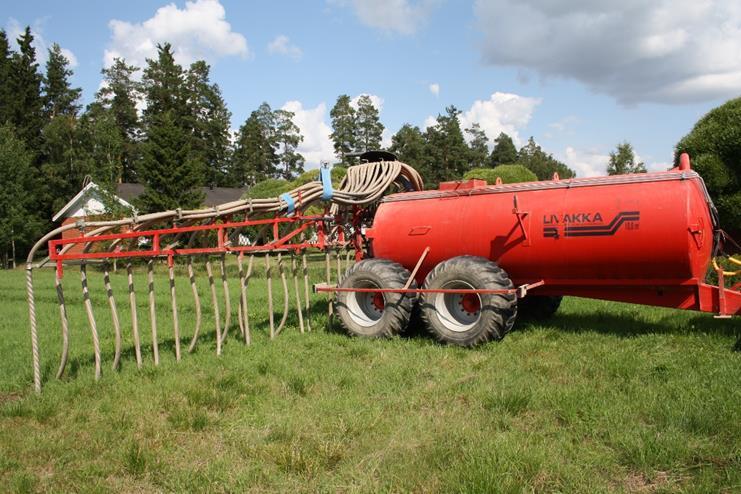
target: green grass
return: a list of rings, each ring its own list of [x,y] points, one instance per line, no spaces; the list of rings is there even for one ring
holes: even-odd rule
[[[54,379],[61,342],[52,273],[46,270],[35,275],[45,391],[38,397],[31,390],[30,346],[23,271],[0,274],[0,490],[15,492],[199,491],[222,492],[300,491],[491,492],[553,491],[572,492],[738,492],[741,488],[741,353],[732,350],[741,328],[738,320],[715,320],[709,315],[572,298],[566,299],[556,317],[544,324],[524,323],[502,341],[471,349],[442,346],[422,335],[379,341],[354,339],[326,329],[326,303],[317,297],[311,315],[312,333],[300,335],[293,310],[285,331],[275,341],[268,340],[265,279],[255,279],[250,292],[254,345],[245,348],[232,328],[222,357],[216,357],[211,308],[204,276],[199,273],[199,288],[204,301],[204,332],[196,351],[175,363],[166,277],[158,274],[158,317],[161,366],[152,365],[144,276],[137,273],[137,290],[145,363],[138,371],[133,356],[124,275],[113,275],[125,340],[121,371],[112,372],[113,338],[100,272],[88,270],[103,351],[103,378],[94,382],[92,346],[79,292],[79,272],[69,267],[64,280],[72,329],[70,363],[62,381]],[[186,279],[177,281],[184,353],[193,330],[193,302]],[[237,285],[232,277],[231,293],[236,317]]]

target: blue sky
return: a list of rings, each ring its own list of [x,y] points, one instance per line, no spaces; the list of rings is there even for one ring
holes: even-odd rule
[[[673,146],[705,112],[727,99],[741,95],[741,8],[735,0],[612,1],[491,0],[487,1],[397,0],[258,1],[205,0],[166,2],[136,0],[108,2],[68,0],[6,3],[0,21],[11,36],[28,23],[38,38],[39,49],[57,41],[75,63],[73,83],[82,87],[86,104],[100,85],[100,70],[116,54],[138,64],[151,55],[157,42],[171,41],[182,64],[202,57],[212,64],[212,79],[221,87],[237,128],[262,101],[292,110],[306,138],[301,150],[310,164],[332,159],[329,132],[329,111],[339,94],[373,94],[387,130],[386,140],[405,123],[423,126],[452,103],[462,111],[462,124],[480,123],[492,140],[503,129],[522,143],[530,136],[584,176],[604,173],[608,153],[621,140],[628,140],[651,169],[663,169],[672,159]]]

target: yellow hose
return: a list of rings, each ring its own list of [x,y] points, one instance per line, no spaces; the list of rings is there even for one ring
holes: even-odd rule
[[[741,274],[741,270],[732,271],[728,271],[722,270],[723,276],[735,276]],[[721,269],[716,260],[717,259],[712,259],[712,265],[716,271],[721,271]],[[727,259],[731,262],[737,265],[741,265],[741,260],[734,259],[731,255]]]

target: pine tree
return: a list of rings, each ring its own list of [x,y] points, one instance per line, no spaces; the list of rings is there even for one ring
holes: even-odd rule
[[[193,144],[194,152],[200,155],[200,159],[205,163],[205,175],[206,183],[211,186],[225,185],[226,173],[231,152],[230,129],[231,113],[227,108],[218,85],[211,83],[209,79],[210,67],[205,61],[197,61],[191,65],[186,75],[186,90],[188,94],[188,102],[194,127],[193,138]]]
[[[304,171],[304,157],[296,151],[297,147],[303,140],[300,130],[293,122],[294,113],[286,110],[277,110],[274,112],[275,126],[275,141],[278,147],[279,152],[277,156],[279,165],[282,169],[280,172],[281,177],[287,180],[291,180]]]
[[[72,116],[76,116],[81,106],[77,103],[81,95],[81,88],[71,88],[69,79],[73,73],[69,66],[69,62],[62,52],[60,46],[54,43],[48,53],[48,60],[46,64],[46,74],[43,80],[44,88],[44,112],[47,119],[51,119],[59,115]]]
[[[523,165],[537,175],[538,180],[551,180],[554,173],[558,173],[560,178],[571,178],[575,176],[575,172],[549,154],[543,151],[541,147],[535,142],[531,135],[527,144],[519,150],[517,164]]]
[[[137,176],[138,161],[140,157],[139,145],[142,138],[142,131],[136,106],[142,95],[142,88],[140,83],[134,79],[134,74],[141,69],[134,66],[127,65],[123,59],[116,58],[110,67],[101,71],[104,77],[104,84],[96,96],[96,101],[111,112],[119,132],[123,145],[121,156],[121,173],[117,180],[125,182],[136,182]]]
[[[632,145],[626,141],[618,144],[616,150],[610,153],[610,156],[607,171],[608,175],[612,175],[638,173],[646,173],[647,171],[643,162],[636,162],[635,154]]]
[[[4,260],[8,260],[8,254],[17,250],[22,251],[29,247],[38,236],[44,224],[37,214],[36,207],[37,202],[33,196],[35,181],[34,177],[33,156],[27,149],[23,141],[16,137],[11,125],[4,124],[0,126],[0,251],[3,255]],[[4,267],[8,265],[4,262]]]
[[[512,164],[517,161],[518,153],[516,148],[512,139],[508,134],[501,132],[498,137],[494,141],[494,147],[489,158],[489,167],[493,168],[499,165],[506,164]]]
[[[423,134],[418,127],[408,124],[404,124],[396,134],[392,138],[392,144],[389,150],[396,155],[399,160],[413,167],[424,176],[426,172],[425,164],[425,140]]]
[[[200,206],[203,200],[203,194],[199,187],[202,182],[202,165],[193,156],[190,137],[183,130],[178,121],[179,116],[173,108],[159,114],[149,114],[150,122],[147,138],[143,145],[142,165],[139,173],[145,184],[145,190],[139,200],[143,210],[148,212],[175,209],[179,207],[186,208],[194,208]]]
[[[44,125],[43,112],[43,99],[41,93],[41,85],[42,77],[39,73],[35,50],[32,44],[34,39],[29,27],[26,27],[25,31],[18,39],[19,51],[13,54],[11,60],[11,74],[9,80],[9,90],[11,97],[11,116],[10,121],[15,127],[17,136],[24,141],[28,150],[34,154],[40,147],[41,131]]]
[[[435,186],[442,181],[460,179],[468,168],[468,156],[469,150],[463,137],[458,117],[460,111],[454,106],[446,107],[446,114],[437,116],[436,125],[428,128],[425,134],[427,159],[429,163],[425,178],[427,184]]]
[[[348,153],[352,153],[356,148],[356,113],[350,104],[352,99],[347,95],[340,95],[330,113],[333,131],[330,135],[334,145],[335,154],[343,166],[354,164],[354,159],[347,156]]]
[[[363,95],[358,99],[357,108],[355,115],[355,152],[363,152],[373,150],[379,150],[381,146],[382,135],[384,127],[379,118],[379,112],[368,95]]]
[[[469,169],[474,168],[485,167],[489,153],[488,146],[488,139],[485,133],[481,128],[479,123],[473,123],[470,128],[465,129],[465,132],[470,135],[469,146]]]

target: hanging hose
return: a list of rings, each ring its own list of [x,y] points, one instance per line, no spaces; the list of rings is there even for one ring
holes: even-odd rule
[[[159,366],[159,353],[158,349],[157,326],[155,301],[154,286],[154,275],[153,271],[154,267],[154,260],[149,260],[147,264],[148,292],[150,315],[150,319],[152,339],[152,344],[153,358],[155,366]]]
[[[88,287],[86,266],[83,262],[80,267],[82,291],[83,291],[83,299],[84,305],[91,331],[94,350],[95,368],[95,379],[99,380],[101,376],[101,359],[99,339],[96,322],[94,318]]]
[[[121,331],[117,308],[110,282],[109,267],[108,263],[104,263],[104,284],[108,299],[111,312],[112,322],[114,327],[115,341],[115,347],[114,360],[111,368],[116,371],[119,367],[121,354],[121,348],[122,342]]]
[[[243,253],[240,253],[237,258],[238,262],[240,289],[239,320],[241,329],[245,344],[249,345],[251,341],[249,326],[249,322],[247,298],[247,293],[246,276],[250,276],[245,274],[243,268]],[[248,269],[251,273],[252,265],[252,255],[250,257]]]
[[[127,277],[128,285],[132,327],[132,335],[134,342],[136,362],[139,369],[142,365],[142,360],[140,340],[137,311],[136,302],[136,298],[134,288],[132,267],[131,263],[127,263],[126,270],[127,268]]]
[[[229,290],[225,260],[225,254],[222,254],[220,258],[220,268],[223,290],[223,294],[225,302],[225,319],[221,341],[224,342],[226,338],[231,321],[231,307]]]
[[[174,273],[174,266],[171,257],[168,261],[168,269],[172,311],[173,319],[173,327],[175,346],[176,361],[180,362],[180,336],[178,314],[177,308],[176,293]]]
[[[278,256],[278,263],[279,273],[282,285],[283,291],[283,313],[278,327],[275,332],[276,335],[280,333],[286,323],[288,314],[290,301],[289,298],[289,291],[283,264],[282,255],[279,251]]]
[[[304,249],[302,252],[302,267],[304,282],[305,303],[306,319],[306,325],[307,331],[311,331],[310,322],[309,312],[310,308],[310,297],[309,284],[308,267],[306,255],[306,251]]]
[[[217,355],[221,355],[222,351],[222,343],[221,336],[220,319],[218,299],[215,286],[212,267],[210,258],[207,258],[206,265],[207,275],[211,293],[211,297],[214,314],[217,346]]]
[[[272,269],[270,263],[270,255],[269,253],[265,255],[265,265],[267,286],[268,300],[268,310],[269,318],[270,338],[272,339],[276,336],[274,321],[273,305],[272,288]]]
[[[61,378],[64,372],[68,360],[69,340],[68,320],[62,285],[60,277],[55,274],[55,286],[58,299],[59,308],[62,330],[62,349],[59,367],[56,376],[57,379]]]
[[[193,295],[196,314],[196,318],[194,332],[188,351],[190,354],[194,351],[200,330],[202,319],[202,312],[199,294],[196,283],[195,274],[192,261],[192,256],[188,256],[187,268],[188,270],[188,275]]]
[[[294,254],[291,257],[291,265],[294,285],[295,289],[296,305],[300,329],[300,333],[303,334],[305,330],[302,310],[302,306],[300,294],[299,283],[297,273],[297,265],[296,260]]]

